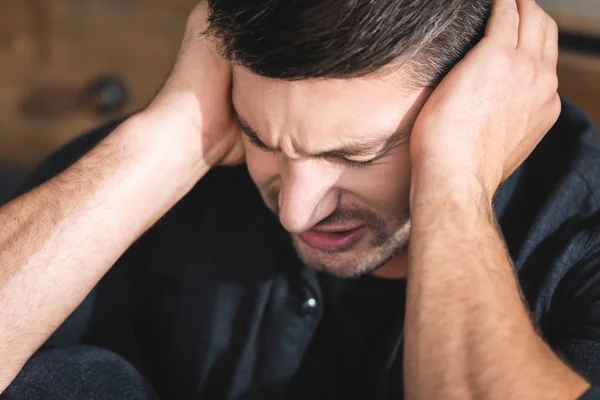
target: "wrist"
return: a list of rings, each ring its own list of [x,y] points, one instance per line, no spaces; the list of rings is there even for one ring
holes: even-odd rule
[[[160,115],[143,111],[131,117],[121,124],[106,140],[108,147],[114,149],[116,158],[119,162],[122,172],[128,171],[134,180],[134,186],[140,190],[149,193],[153,193],[154,200],[164,212],[194,187],[197,183],[210,169],[210,165],[206,163],[202,155],[201,140],[186,129],[184,123],[172,118],[164,118]]]
[[[438,141],[432,144],[431,139],[427,141],[417,141],[411,144],[411,178],[415,184],[411,193],[411,197],[416,203],[427,202],[439,197],[445,197],[450,193],[458,196],[462,191],[466,197],[471,197],[475,194],[479,195],[482,189],[486,200],[490,205],[502,179],[502,169],[497,167],[498,163],[494,154],[482,154],[481,143],[472,141],[463,146],[458,146],[451,142]],[[422,124],[413,130],[412,135],[418,137],[431,132],[441,131],[434,126],[424,128]],[[446,135],[455,136],[464,136],[469,134],[456,128],[446,127],[443,134],[438,135],[443,139]]]
[[[201,99],[195,94],[189,91],[179,91],[174,93],[161,94],[141,113],[145,119],[154,120],[153,124],[159,125],[164,132],[181,137],[183,143],[188,143],[188,149],[193,151],[193,157],[196,161],[196,165],[202,168],[206,167],[211,168],[223,164],[223,160],[228,157],[234,146],[234,141],[238,137],[231,132],[238,125],[228,118],[227,110],[223,110],[210,105],[203,105]]]
[[[420,168],[417,166],[413,166],[411,180],[410,203],[411,213],[420,208],[425,207],[437,207],[449,201],[466,206],[478,204],[492,205],[492,197],[488,189],[483,182],[476,174],[464,172],[465,173],[449,173],[447,169],[439,168]]]
[[[439,179],[428,174],[429,176],[413,174],[410,197],[410,207],[413,236],[420,236],[418,232],[425,233],[430,231],[431,234],[436,235],[448,228],[460,231],[465,234],[474,226],[495,226],[493,205],[486,189],[477,177],[467,174],[448,177],[444,175],[444,179]],[[481,232],[481,228],[475,230]]]
[[[203,134],[204,125],[199,112],[192,112],[190,105],[178,104],[172,104],[169,106],[151,106],[131,118],[126,122],[132,125],[134,130],[143,131],[143,140],[160,148],[163,153],[161,163],[170,163],[175,166],[188,169],[193,174],[215,167],[223,156],[225,145],[208,139]]]

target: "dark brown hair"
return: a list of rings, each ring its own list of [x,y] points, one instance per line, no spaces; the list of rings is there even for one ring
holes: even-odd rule
[[[221,40],[221,53],[228,60],[264,77],[292,80],[314,78],[347,78],[363,76],[378,72],[391,65],[402,65],[407,67],[415,83],[420,86],[431,86],[440,80],[466,53],[481,38],[491,7],[491,0],[208,0],[210,11],[208,32]]]

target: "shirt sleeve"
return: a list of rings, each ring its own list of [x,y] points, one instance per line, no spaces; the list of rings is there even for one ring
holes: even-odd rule
[[[546,329],[543,333],[550,346],[568,365],[584,377],[593,385],[600,387],[600,242],[600,225],[587,233],[586,246],[578,246],[577,252],[580,258],[569,270],[561,281],[552,297]]]
[[[583,395],[578,399],[580,400],[600,400],[600,388],[598,387],[592,387]]]

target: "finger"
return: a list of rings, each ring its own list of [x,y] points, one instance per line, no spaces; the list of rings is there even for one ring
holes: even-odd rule
[[[542,59],[544,52],[546,38],[546,34],[548,22],[548,16],[542,8],[533,0],[517,0],[520,20],[519,21],[519,33],[518,48],[526,51],[538,59]]]
[[[559,56],[559,47],[558,43],[559,39],[559,29],[557,23],[550,17],[548,17],[548,21],[547,28],[544,50],[543,59],[548,62],[552,63],[553,67],[557,65]]]
[[[494,0],[493,3],[490,19],[486,28],[485,37],[514,49],[516,48],[518,43],[519,23],[519,13],[516,0]]]

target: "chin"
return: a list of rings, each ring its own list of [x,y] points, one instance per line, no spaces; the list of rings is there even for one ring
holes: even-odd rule
[[[307,245],[297,237],[293,236],[293,243],[299,257],[305,265],[318,271],[342,278],[354,278],[373,273],[384,266],[390,261],[405,251],[408,246],[408,234],[399,232],[382,245],[377,247],[367,246],[338,253],[328,252],[313,248]]]

